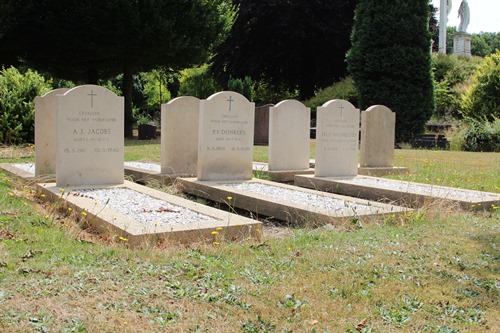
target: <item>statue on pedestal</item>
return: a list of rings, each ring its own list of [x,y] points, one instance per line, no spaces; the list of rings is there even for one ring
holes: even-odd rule
[[[458,17],[460,17],[460,23],[458,27],[458,32],[466,32],[468,26],[470,21],[470,10],[468,5],[467,0],[462,0],[462,2],[460,5],[458,13]]]

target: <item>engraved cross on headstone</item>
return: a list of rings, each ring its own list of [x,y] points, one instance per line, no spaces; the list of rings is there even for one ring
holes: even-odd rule
[[[231,111],[231,103],[235,101],[231,98],[233,97],[231,95],[229,99],[226,100],[229,102],[229,111]]]
[[[341,118],[343,114],[343,110],[344,108],[342,102],[339,108],[341,111]]]
[[[91,108],[93,108],[93,97],[98,95],[94,93],[92,89],[90,94],[86,94],[90,96],[91,96]]]

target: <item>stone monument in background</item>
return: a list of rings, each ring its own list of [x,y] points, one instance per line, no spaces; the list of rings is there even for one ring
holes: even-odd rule
[[[458,11],[458,15],[460,18],[460,23],[458,27],[458,32],[454,34],[454,54],[464,56],[471,57],[471,41],[472,35],[467,32],[467,28],[469,24],[470,20],[470,10],[468,5],[467,0],[462,0]]]

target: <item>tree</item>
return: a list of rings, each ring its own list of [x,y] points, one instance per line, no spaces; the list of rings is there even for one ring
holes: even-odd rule
[[[346,74],[345,53],[350,47],[349,35],[352,27],[354,10],[357,0],[278,0],[268,1],[234,0],[239,7],[239,14],[226,41],[219,46],[213,59],[212,72],[217,75],[220,83],[227,84],[230,77],[241,78],[248,76],[255,82],[263,80],[278,86],[283,85],[292,90],[299,89],[301,98],[310,98],[314,93],[315,89],[327,86]]]
[[[472,35],[471,46],[471,53],[474,55],[484,57],[488,55],[494,54],[498,50],[500,50],[500,33],[490,32],[480,32],[480,33]]]
[[[500,118],[500,49],[495,53],[486,57],[473,76],[472,83],[468,90],[463,97],[462,108],[462,113],[466,118],[470,118],[482,121],[483,120],[493,121],[496,118]]]
[[[353,45],[347,56],[348,67],[360,94],[360,106],[364,109],[372,105],[381,104],[386,106],[396,113],[396,135],[398,140],[410,140],[415,133],[422,131],[425,124],[432,114],[434,106],[433,97],[433,84],[431,72],[430,35],[428,28],[429,9],[427,0],[361,0],[356,9],[352,40]]]
[[[14,23],[9,25],[6,33],[0,40],[0,53],[5,52],[4,60],[12,61],[12,55],[18,56],[37,69],[50,72],[57,76],[75,80],[85,78],[88,83],[97,83],[98,78],[107,78],[123,72],[123,93],[126,99],[125,116],[125,136],[132,136],[132,94],[133,74],[142,71],[147,71],[159,66],[163,66],[175,70],[180,69],[204,62],[209,56],[212,48],[217,44],[230,25],[233,17],[232,7],[227,0],[199,0],[195,1],[173,0],[50,0],[44,1],[29,0],[21,2],[12,1],[12,13],[16,13]]]

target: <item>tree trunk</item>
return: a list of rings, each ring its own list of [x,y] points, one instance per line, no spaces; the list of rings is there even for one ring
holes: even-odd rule
[[[132,69],[129,64],[125,64],[122,85],[124,100],[125,107],[124,112],[124,136],[127,138],[133,138],[133,131],[132,127],[134,122],[132,110],[133,102],[132,103],[133,95],[133,76]]]

